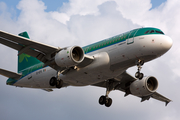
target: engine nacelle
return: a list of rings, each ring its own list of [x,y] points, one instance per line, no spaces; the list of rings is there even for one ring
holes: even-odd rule
[[[139,96],[139,97],[151,95],[152,93],[156,92],[156,91],[158,87],[158,82],[156,78],[152,76],[147,76],[149,77],[145,77],[141,80],[137,80],[132,83],[131,82],[130,89],[131,94],[136,95],[134,96]]]
[[[82,48],[78,46],[72,46],[74,47],[70,47],[63,49],[56,54],[55,57],[55,62],[58,66],[63,67],[71,67],[76,65],[80,63],[84,60],[84,52]]]

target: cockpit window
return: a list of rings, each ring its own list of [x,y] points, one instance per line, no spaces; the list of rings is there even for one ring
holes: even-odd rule
[[[152,30],[151,29],[150,33],[154,33],[156,31]]]
[[[144,33],[145,34],[146,34],[150,31],[149,30]]]
[[[157,31],[156,29],[156,33],[163,34],[165,34],[161,31]]]

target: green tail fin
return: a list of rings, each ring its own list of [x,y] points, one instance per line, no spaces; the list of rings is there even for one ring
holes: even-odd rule
[[[31,56],[23,53],[22,54],[18,56],[18,73],[25,69],[37,64],[41,63],[39,60],[34,57]],[[29,36],[27,32],[22,32],[24,33],[21,33],[18,35],[29,39]]]

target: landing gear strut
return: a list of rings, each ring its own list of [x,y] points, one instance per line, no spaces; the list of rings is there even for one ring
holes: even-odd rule
[[[138,60],[135,62],[138,68],[138,70],[135,74],[135,77],[139,79],[140,81],[144,76],[144,74],[139,72],[141,71],[141,70],[144,63],[144,61],[142,60]]]
[[[111,83],[112,82],[108,81],[106,83],[107,88],[106,91],[106,95],[104,96],[103,94],[99,99],[99,104],[101,105],[105,105],[106,107],[110,107],[112,103],[112,99],[108,97],[108,96],[110,92],[113,88],[109,85],[111,85]]]

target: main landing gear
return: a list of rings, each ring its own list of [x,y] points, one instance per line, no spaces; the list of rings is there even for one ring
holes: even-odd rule
[[[63,86],[63,82],[59,77],[59,75],[62,73],[59,71],[58,70],[57,75],[56,77],[52,77],[49,82],[50,86],[57,86],[55,87],[59,89]]]
[[[52,77],[49,82],[50,85],[52,86],[56,86],[56,88],[60,89],[63,85],[63,81],[62,80],[58,80],[56,77]]]
[[[106,88],[106,95],[104,96],[103,94],[99,99],[99,104],[101,105],[105,105],[106,107],[110,107],[112,103],[112,99],[108,97],[109,94],[112,89],[113,89],[111,85],[112,85],[110,81],[107,81],[106,84],[107,88],[106,86],[107,90]]]
[[[139,79],[140,80],[145,76],[143,75],[145,74],[141,73],[140,72],[142,68],[141,66],[143,66],[144,62],[143,60],[138,60],[135,62],[138,68],[138,70],[135,74],[135,77]]]

